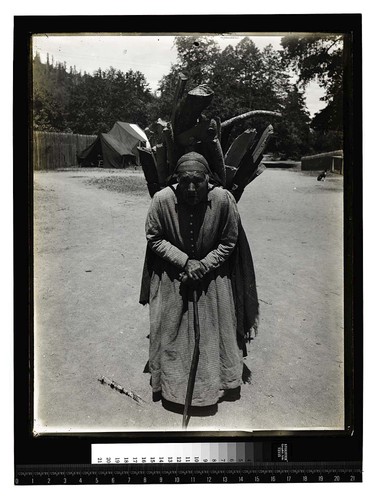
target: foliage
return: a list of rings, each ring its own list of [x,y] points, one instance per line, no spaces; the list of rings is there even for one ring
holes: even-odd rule
[[[212,72],[215,65],[215,59],[221,51],[216,41],[208,37],[201,37],[181,36],[175,38],[174,43],[177,49],[178,67],[188,78],[190,87],[192,88],[203,83],[210,84],[212,77]]]
[[[326,107],[316,114],[313,119],[311,125],[320,141],[326,143],[325,147],[334,149],[341,148],[343,144],[336,141],[342,136],[343,122],[343,39],[342,35],[319,34],[307,36],[287,36],[282,38],[281,43],[284,49],[283,54],[283,61],[299,74],[299,82],[303,85],[315,80],[324,89],[325,93],[322,100],[326,102]],[[330,144],[329,138],[337,138]]]
[[[284,118],[275,123],[272,150],[279,153],[281,157],[287,157],[298,160],[303,156],[312,152],[312,148],[310,130],[310,118],[305,105],[305,100],[301,92],[295,84],[285,97],[283,113]]]
[[[186,92],[201,84],[206,84],[211,85],[213,78],[213,71],[216,59],[220,53],[219,45],[211,38],[205,37],[180,36],[175,38],[174,44],[177,50],[177,63],[172,65],[169,73],[163,76],[159,83],[158,90],[160,95],[158,102],[154,111],[159,113],[154,119],[160,117],[167,120],[169,119],[173,103],[175,90],[178,82],[179,74],[183,73],[187,78]]]
[[[295,71],[299,74],[299,81],[305,84],[315,79],[327,90],[327,98],[332,97],[337,91],[337,87],[342,87],[343,51],[343,39],[341,35],[317,34],[318,35],[288,36],[282,38],[281,43],[284,49],[283,56],[284,61],[292,66]]]
[[[271,122],[274,126],[275,133],[269,147],[270,152],[298,159],[301,155],[341,147],[342,135],[342,41],[340,36],[315,35],[282,37],[282,50],[275,50],[270,44],[261,51],[249,37],[243,37],[235,46],[229,45],[222,51],[214,38],[202,36],[177,36],[174,43],[177,50],[177,61],[161,79],[156,94],[151,92],[145,77],[142,73],[130,69],[125,73],[112,67],[104,71],[100,68],[92,74],[82,74],[71,67],[67,69],[65,63],[41,62],[38,54],[34,57],[33,72],[33,124],[35,130],[55,131],[94,134],[108,131],[117,120],[135,123],[144,128],[159,118],[169,120],[179,73],[184,73],[188,78],[187,91],[200,84],[208,84],[216,94],[206,113],[208,117],[220,117],[222,121],[251,110],[263,110],[278,111],[282,113],[282,119],[257,116],[236,124],[231,131],[232,139],[246,128],[253,127],[260,130]],[[324,89],[326,107],[311,120],[306,110],[304,95],[304,87],[315,78]],[[300,75],[296,85],[292,83],[296,71]]]
[[[79,73],[72,67],[68,73],[65,64],[51,65],[47,59],[47,64],[42,64],[37,54],[33,66],[33,125],[35,130],[70,132],[86,134],[96,134],[100,132],[108,132],[116,121],[134,122],[145,128],[149,122],[148,108],[155,98],[151,93],[143,73],[131,70],[124,73],[111,67],[107,71],[103,71],[99,68],[93,75]]]
[[[290,82],[291,75],[286,72],[285,64],[280,51],[274,50],[270,44],[261,51],[249,37],[245,37],[234,47],[230,45],[220,52],[216,43],[206,37],[177,37],[175,42],[178,53],[178,63],[172,66],[170,72],[162,78],[159,85],[160,99],[159,116],[164,119],[168,119],[172,105],[179,72],[183,72],[189,79],[190,88],[200,84],[208,84],[216,94],[211,106],[204,112],[210,117],[219,116],[222,121],[251,110],[282,111],[283,119],[272,119],[275,129],[274,139],[268,148],[275,153],[280,152],[286,156],[298,158],[307,151],[310,151],[309,132],[309,117],[302,94]],[[231,131],[229,142],[249,126],[262,130],[269,122],[269,118],[259,116],[237,123]]]

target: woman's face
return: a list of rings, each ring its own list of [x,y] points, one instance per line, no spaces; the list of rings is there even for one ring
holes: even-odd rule
[[[208,181],[208,177],[205,173],[196,171],[188,171],[179,174],[178,177],[179,190],[180,190],[183,201],[190,205],[196,205],[205,199],[207,193]]]

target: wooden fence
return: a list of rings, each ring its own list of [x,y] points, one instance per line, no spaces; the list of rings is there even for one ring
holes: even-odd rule
[[[73,166],[77,165],[77,154],[93,143],[97,136],[91,135],[70,134],[50,132],[34,132],[33,137],[33,162],[34,170],[54,170],[61,168]]]

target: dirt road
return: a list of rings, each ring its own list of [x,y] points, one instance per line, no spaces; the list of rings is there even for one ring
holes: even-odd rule
[[[148,358],[148,308],[138,304],[139,288],[145,248],[144,222],[149,202],[147,193],[125,194],[99,188],[92,180],[115,175],[124,181],[131,174],[81,170],[60,172],[39,172],[35,174],[35,236],[34,240],[36,380],[36,432],[99,430],[180,430],[182,417],[163,408],[161,403],[152,403],[149,375],[141,373]],[[191,417],[189,429],[219,430],[343,428],[343,348],[342,219],[343,185],[341,176],[328,176],[325,183],[316,182],[316,175],[268,168],[246,191],[238,206],[253,254],[261,308],[259,334],[251,344],[246,362],[252,372],[252,384],[243,386],[240,401],[219,403],[217,414],[207,417]],[[97,381],[100,376],[108,377],[141,396],[147,402],[142,406]]]

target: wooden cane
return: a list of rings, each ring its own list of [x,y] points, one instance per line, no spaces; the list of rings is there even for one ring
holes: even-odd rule
[[[183,415],[182,428],[186,430],[188,423],[188,410],[191,405],[196,373],[198,364],[199,354],[200,328],[199,324],[198,307],[198,295],[197,290],[195,287],[193,290],[193,304],[194,326],[194,330],[195,342],[189,376],[186,395]]]

